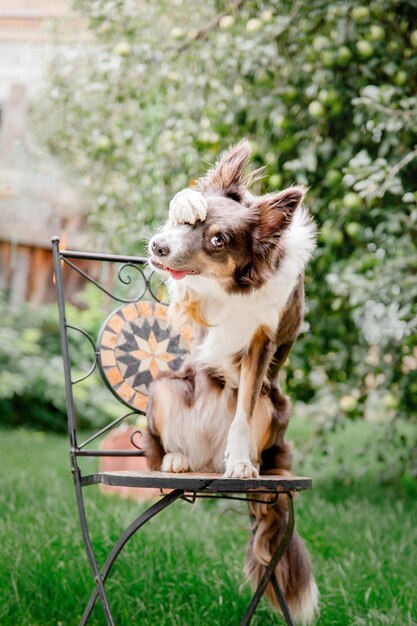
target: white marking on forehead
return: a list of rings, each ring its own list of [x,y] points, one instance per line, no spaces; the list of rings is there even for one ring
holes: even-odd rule
[[[169,216],[169,222],[176,224],[189,224],[193,225],[197,220],[201,221],[205,221],[207,214],[207,204],[203,195],[199,192],[192,189],[186,188],[177,193],[171,201],[170,203]]]

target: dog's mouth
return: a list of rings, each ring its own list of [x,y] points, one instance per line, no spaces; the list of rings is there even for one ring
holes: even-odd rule
[[[179,280],[183,279],[186,275],[195,275],[199,273],[197,270],[184,269],[178,270],[165,266],[157,261],[151,257],[150,261],[153,266],[157,269],[165,271],[169,273],[174,280]]]

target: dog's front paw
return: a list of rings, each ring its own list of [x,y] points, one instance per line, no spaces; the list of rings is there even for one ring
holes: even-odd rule
[[[258,469],[252,464],[250,460],[238,460],[240,461],[233,462],[227,461],[226,466],[225,476],[229,478],[238,478],[242,479],[253,478],[257,478],[259,475]]]
[[[176,473],[188,472],[190,468],[188,460],[183,454],[179,453],[167,453],[163,458],[161,466],[161,471],[167,472]]]
[[[178,224],[194,224],[197,220],[204,221],[207,216],[207,205],[204,196],[199,192],[190,188],[186,188],[176,194],[170,203],[169,216],[170,220]]]

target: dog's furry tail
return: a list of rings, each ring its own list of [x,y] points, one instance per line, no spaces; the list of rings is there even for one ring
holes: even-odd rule
[[[309,555],[305,546],[299,535],[294,531],[292,538],[275,571],[278,580],[291,613],[296,622],[304,625],[311,624],[317,615],[319,595],[317,586],[312,573]],[[245,571],[253,587],[256,588],[274,551],[284,535],[288,517],[287,502],[287,495],[281,495],[275,504],[249,503],[249,510],[253,525],[251,538],[248,545]],[[280,612],[280,608],[271,583],[266,588],[266,596],[275,608]],[[265,495],[265,502],[272,497]]]

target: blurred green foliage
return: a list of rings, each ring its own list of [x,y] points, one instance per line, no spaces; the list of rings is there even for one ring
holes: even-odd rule
[[[120,252],[140,252],[143,236],[165,217],[170,197],[204,171],[228,145],[247,135],[252,141],[255,165],[266,165],[266,177],[255,191],[265,192],[298,182],[310,186],[307,203],[320,225],[319,249],[307,273],[307,308],[305,329],[292,353],[287,381],[292,397],[309,402],[315,409],[322,434],[348,419],[362,417],[387,424],[387,437],[397,437],[395,426],[402,418],[415,423],[417,411],[417,251],[416,247],[417,225],[417,15],[415,1],[377,0],[368,3],[279,0],[235,2],[176,0],[172,1],[80,0],[75,5],[87,18],[95,42],[64,52],[53,64],[50,88],[38,110],[38,127],[51,150],[67,161],[91,206],[91,222],[102,235],[105,246]],[[408,468],[417,473],[417,444],[408,440],[399,444],[407,449]]]
[[[14,426],[23,424],[55,431],[65,431],[67,427],[65,391],[59,333],[57,305],[47,305],[37,309],[27,305],[12,306],[0,299],[0,315],[2,322],[0,329],[0,412],[2,424]],[[101,426],[123,412],[123,408],[119,406],[116,414],[111,395],[95,375],[73,387],[79,426],[84,429]],[[94,361],[93,348],[81,333],[68,330],[73,380],[87,373]],[[71,322],[95,337],[103,321],[103,309],[96,298],[87,292],[86,296],[92,307],[82,311],[68,304],[67,315]]]

